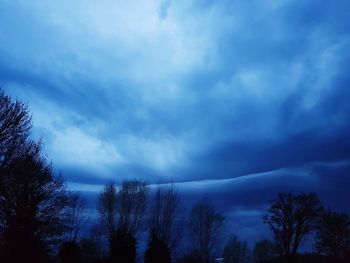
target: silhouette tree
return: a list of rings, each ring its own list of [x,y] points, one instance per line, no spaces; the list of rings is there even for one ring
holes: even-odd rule
[[[233,235],[229,238],[229,239],[225,247],[224,248],[223,253],[224,263],[246,263],[250,262],[251,258],[251,253],[246,242],[238,240],[237,236]]]
[[[121,187],[118,188],[117,195],[117,205],[118,225],[118,229],[122,229],[128,231],[132,235],[136,235],[140,229],[140,227],[146,211],[146,205],[148,190],[147,184],[145,182],[134,180],[129,181],[123,181]]]
[[[267,215],[264,216],[264,223],[267,223],[274,236],[276,241],[280,244],[283,249],[283,253],[287,256],[296,255],[301,242],[306,236],[316,228],[317,220],[322,210],[322,206],[316,194],[312,193],[295,195],[290,193],[286,194],[279,194],[276,199],[273,200]]]
[[[105,256],[105,252],[103,247],[101,232],[99,225],[94,225],[90,230],[90,232],[88,236],[83,238],[79,240],[79,246],[81,250],[81,257],[83,262],[86,263],[91,263],[100,262],[102,258],[106,257]]]
[[[212,261],[215,255],[213,255],[215,247],[220,239],[224,221],[224,217],[220,213],[216,212],[214,207],[210,205],[206,202],[200,202],[193,207],[191,212],[190,219],[190,235],[195,251],[197,251],[200,257],[200,263],[208,263]]]
[[[78,263],[82,261],[80,248],[77,242],[77,240],[81,224],[85,217],[86,208],[85,203],[79,193],[70,193],[68,196],[68,202],[66,207],[64,210],[64,214],[66,225],[65,224],[66,232],[65,239],[66,241],[61,245],[59,253],[59,259],[61,263]]]
[[[66,208],[64,209],[66,225],[66,240],[69,242],[76,242],[79,235],[79,230],[80,232],[81,225],[87,218],[87,209],[85,201],[82,197],[79,192],[75,192],[73,193],[69,193],[68,198],[68,202]]]
[[[25,105],[18,101],[12,102],[10,98],[0,91],[0,160],[0,250],[2,262],[44,262],[48,260],[48,252],[53,241],[58,238],[64,229],[63,225],[62,212],[67,202],[66,192],[62,177],[53,175],[51,164],[47,162],[45,157],[42,153],[42,143],[30,139],[31,118]]]
[[[180,239],[181,235],[178,218],[180,213],[179,212],[179,208],[180,198],[179,194],[174,190],[174,185],[159,185],[156,189],[152,200],[151,209],[151,216],[149,222],[149,226],[150,244],[153,244],[153,239],[155,239],[157,244],[160,242],[164,243],[169,251],[174,250]]]
[[[348,215],[329,211],[325,211],[320,218],[319,225],[317,229],[315,247],[319,253],[335,257],[341,259],[345,258],[345,257],[350,250],[350,219]]]
[[[82,238],[79,243],[79,244],[81,255],[82,262],[87,263],[91,263],[96,262],[100,259],[101,259],[103,255],[101,246],[100,245],[98,241],[90,237],[91,238]]]
[[[110,249],[110,258],[115,262],[134,262],[136,258],[136,236],[140,228],[146,209],[146,201],[148,190],[147,184],[143,182],[135,180],[123,181],[121,186],[117,187],[113,184],[107,184],[98,197],[98,210],[101,224],[105,225],[109,237]]]
[[[105,186],[102,192],[98,195],[97,202],[97,208],[99,215],[99,222],[102,227],[103,227],[110,237],[113,235],[117,228],[117,195],[117,191],[116,187],[114,183],[110,183],[106,185]]]
[[[137,243],[136,238],[127,231],[125,230],[117,230],[112,236],[110,240],[110,256],[111,262],[120,263],[118,262],[129,263],[135,263],[136,261],[136,253]]]
[[[154,235],[151,239],[147,249],[145,253],[144,262],[147,263],[170,263],[171,261],[171,257],[170,250],[166,242],[161,239],[160,239],[155,236]]]
[[[26,105],[19,101],[13,102],[10,97],[6,95],[0,87],[0,167],[6,166],[6,164],[10,162],[11,158],[15,155],[18,149],[20,149],[23,144],[25,144],[29,136],[32,124],[31,121],[31,116],[29,115],[29,111]]]
[[[253,256],[254,262],[259,263],[263,263],[271,261],[274,258],[281,254],[281,250],[279,246],[275,243],[269,240],[265,239],[257,242],[256,243],[253,250]]]

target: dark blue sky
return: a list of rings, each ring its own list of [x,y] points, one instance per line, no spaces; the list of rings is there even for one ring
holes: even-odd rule
[[[244,238],[253,235],[256,221],[260,220],[268,200],[281,191],[316,191],[326,205],[349,213],[350,153],[350,76],[349,72],[350,50],[349,0],[325,1],[316,0],[216,1],[119,1],[105,0],[96,2],[85,0],[47,2],[32,0],[0,0],[0,84],[7,93],[28,103],[33,114],[34,136],[44,138],[45,150],[57,169],[61,171],[72,188],[92,192],[99,190],[101,184],[111,180],[119,181],[125,178],[142,178],[151,183],[169,181],[180,182],[179,187],[185,195],[210,196],[228,216],[231,223],[237,226],[242,218],[250,218],[240,230]]]

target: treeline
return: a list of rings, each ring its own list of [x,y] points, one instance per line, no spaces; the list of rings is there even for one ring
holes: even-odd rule
[[[32,120],[27,106],[19,101],[14,101],[0,89],[0,262],[9,263],[30,262],[47,263],[51,262],[70,263],[133,263],[137,262],[154,263],[211,263],[215,262],[232,263],[255,262],[350,262],[350,220],[346,214],[333,212],[324,208],[316,194],[312,193],[295,194],[291,193],[281,193],[272,201],[262,221],[271,229],[273,240],[262,240],[256,243],[253,249],[234,235],[227,235],[226,218],[208,201],[201,201],[194,205],[189,213],[184,213],[180,195],[173,184],[151,185],[139,180],[127,180],[118,185],[111,183],[106,185],[97,197],[95,210],[89,210],[81,195],[69,191],[60,175],[55,173],[42,151],[42,142],[31,138]],[[307,237],[314,237],[314,253],[299,255],[300,247]],[[81,234],[83,229],[89,228],[88,234]],[[146,243],[146,248],[141,247],[141,243]]]
[[[152,195],[148,197],[149,187],[142,181],[124,181],[121,185],[107,184],[98,197],[99,235],[104,237],[108,242],[105,254],[95,255],[95,262],[137,262],[136,250],[138,234],[140,230],[148,232],[148,246],[144,252],[143,259],[144,263],[202,263],[221,262],[225,263],[312,262],[350,262],[350,219],[346,214],[338,213],[325,209],[315,193],[303,193],[299,194],[281,193],[272,201],[262,221],[268,226],[272,233],[273,240],[266,239],[257,241],[253,249],[249,248],[246,241],[239,240],[237,236],[232,234],[227,238],[224,215],[216,211],[215,207],[205,201],[201,201],[193,206],[188,216],[183,221],[179,216],[180,196],[171,184],[156,186]],[[310,236],[314,237],[313,253],[299,254],[299,249],[305,239]],[[186,238],[190,245],[178,251],[177,247],[182,240]],[[90,239],[92,248],[99,245]],[[146,210],[147,199],[149,204]],[[83,239],[86,245],[87,239]]]

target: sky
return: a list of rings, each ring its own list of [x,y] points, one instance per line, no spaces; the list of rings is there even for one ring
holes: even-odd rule
[[[61,171],[71,188],[94,194],[107,182],[135,178],[145,180],[150,183],[175,182],[188,200],[208,198],[218,206],[239,234],[250,241],[257,237],[257,226],[262,236],[266,234],[266,228],[259,224],[269,201],[279,192],[317,192],[325,205],[340,211],[349,212],[350,154],[350,76],[349,72],[350,50],[350,2],[346,0],[329,1],[311,0],[300,1],[284,0],[221,1],[167,0],[129,1],[103,0],[99,1],[79,0],[74,1],[0,0],[0,84],[6,93],[27,103],[33,115],[33,137],[43,138],[45,151],[57,171]]]

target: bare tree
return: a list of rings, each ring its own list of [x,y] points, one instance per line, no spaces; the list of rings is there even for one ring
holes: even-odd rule
[[[13,102],[10,97],[6,95],[0,87],[0,166],[6,165],[14,154],[15,154],[17,149],[19,149],[21,145],[23,145],[29,136],[31,127],[32,126],[31,119],[27,106],[18,100]]]
[[[257,241],[254,246],[253,253],[254,262],[257,263],[261,263],[268,262],[272,261],[274,257],[276,257],[281,254],[280,247],[276,243],[271,241],[267,239],[262,239],[264,240]]]
[[[317,229],[315,247],[318,252],[325,255],[335,256],[341,259],[345,257],[350,251],[350,220],[349,216],[345,214],[327,211],[322,214],[320,220],[319,225]]]
[[[200,202],[192,208],[190,219],[190,232],[193,243],[194,249],[199,253],[200,257],[201,263],[209,263],[213,259],[215,247],[219,241],[221,236],[224,222],[224,217],[220,213],[216,212],[214,207],[210,205],[206,202]]]
[[[81,226],[87,218],[87,209],[85,201],[82,197],[79,192],[73,192],[75,193],[70,193],[68,197],[68,204],[65,210],[66,218],[67,236],[66,238],[68,242],[76,242],[78,237]]]
[[[140,229],[141,223],[144,217],[146,210],[146,204],[148,189],[147,185],[145,182],[134,180],[129,181],[124,181],[117,191],[117,203],[118,229],[124,230],[128,231],[131,235],[136,235]]]
[[[117,191],[114,183],[106,184],[102,192],[98,195],[97,202],[97,208],[99,215],[99,222],[101,226],[105,229],[109,236],[112,236],[115,231],[116,231],[117,225],[117,219],[116,221],[117,215]]]
[[[248,245],[246,241],[240,241],[236,235],[231,235],[231,236],[228,241],[223,250],[223,253],[224,263],[246,263],[251,262],[251,252],[248,247]]]
[[[126,230],[133,235],[137,233],[146,210],[146,201],[148,189],[147,184],[144,182],[134,180],[130,181],[123,181],[121,185],[117,187],[114,183],[107,184],[99,195],[98,197],[97,204],[101,224],[106,226],[108,233],[112,234],[117,230]]]
[[[5,262],[43,262],[51,243],[58,238],[64,230],[62,212],[67,203],[66,191],[62,177],[54,175],[51,163],[47,162],[46,158],[42,151],[42,142],[30,139],[31,119],[27,106],[18,101],[14,102],[0,90],[0,249],[1,259]]]
[[[113,184],[108,184],[100,194],[98,198],[98,209],[101,223],[105,225],[108,231],[109,243],[109,252],[111,260],[117,262],[134,263],[136,259],[136,239],[135,237],[140,229],[141,223],[144,217],[146,208],[146,201],[148,189],[147,184],[144,182],[133,180],[122,182],[121,186],[117,187]]]
[[[151,237],[155,237],[160,240],[161,240],[167,244],[169,248],[174,248],[179,240],[180,236],[175,233],[175,228],[176,220],[179,214],[180,197],[178,193],[174,188],[173,184],[169,185],[158,185],[155,191],[153,201],[151,207],[151,216],[149,224],[150,232]]]
[[[316,194],[314,193],[294,195],[290,193],[286,194],[279,194],[276,199],[273,200],[267,215],[264,216],[264,223],[268,224],[274,236],[276,241],[280,244],[283,249],[284,254],[288,256],[296,254],[301,243],[305,236],[312,232],[316,227],[317,220],[323,208]]]
[[[38,259],[45,254],[43,247],[48,248],[49,244],[57,238],[63,232],[62,210],[66,204],[66,200],[65,189],[62,178],[53,176],[51,165],[46,163],[45,159],[41,155],[41,146],[33,142],[22,147],[23,152],[20,156],[18,152],[16,158],[11,160],[11,163],[1,169],[2,183],[2,187],[0,195],[0,237],[3,241],[4,258],[11,262],[15,262],[20,259],[32,260],[39,262],[44,259]]]

